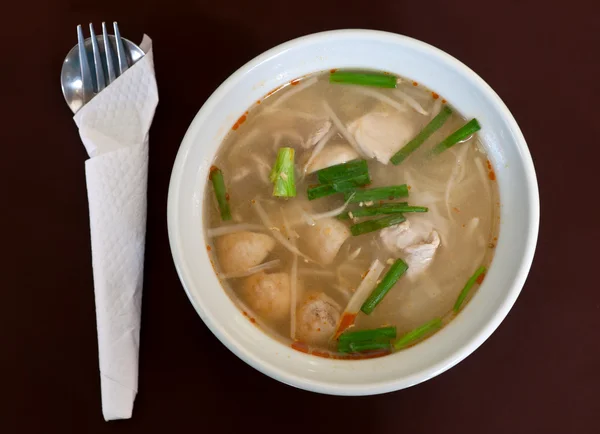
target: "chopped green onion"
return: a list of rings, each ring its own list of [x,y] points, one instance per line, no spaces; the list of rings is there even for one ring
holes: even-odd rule
[[[486,266],[480,266],[471,277],[470,277],[461,291],[457,299],[453,308],[455,312],[459,311],[470,290],[481,275],[486,272]]]
[[[333,186],[329,184],[319,185],[307,188],[307,195],[309,200],[314,200],[323,197],[338,193]]]
[[[385,339],[357,341],[340,341],[337,348],[338,352],[342,353],[359,352],[371,350],[386,349],[391,349],[391,343],[389,338],[385,338]]]
[[[473,119],[460,128],[445,139],[433,148],[432,153],[435,154],[439,154],[449,148],[453,146],[460,141],[467,138],[482,128],[476,119]]]
[[[332,83],[351,84],[380,87],[385,88],[395,88],[397,84],[397,78],[393,75],[373,73],[342,72],[341,72],[336,71],[330,74],[330,82]]]
[[[434,117],[419,133],[393,156],[391,157],[390,161],[395,165],[397,165],[403,161],[413,152],[417,149],[436,131],[445,123],[452,113],[451,107],[445,105],[442,109],[439,114]]]
[[[329,184],[319,185],[312,187],[307,188],[307,195],[309,200],[314,200],[323,197],[338,193],[333,186]]]
[[[351,196],[356,188],[369,184],[371,181],[369,174],[368,173],[363,175],[359,175],[353,178],[337,181],[328,185],[332,185],[337,192],[348,192],[347,194]]]
[[[396,326],[390,326],[388,327],[383,327],[375,329],[352,331],[347,331],[340,335],[339,340],[341,342],[360,342],[365,341],[376,340],[382,338],[396,338]]]
[[[356,236],[364,234],[375,231],[404,222],[406,219],[403,214],[392,214],[381,218],[372,220],[368,220],[360,223],[355,224],[350,227],[351,232],[353,236]]]
[[[353,218],[389,214],[393,214],[411,212],[428,212],[428,208],[419,206],[408,206],[406,202],[396,203],[383,204],[378,206],[366,207],[360,208],[352,211],[346,212],[337,217],[341,219],[346,219],[350,218],[349,214],[351,213]]]
[[[294,156],[295,152],[294,148],[285,147],[279,149],[276,161],[270,174],[270,180],[274,185],[273,196],[282,197],[295,197],[296,195]]]
[[[332,166],[322,169],[316,172],[320,184],[330,184],[338,181],[350,179],[362,175],[368,175],[368,168],[366,160],[354,160],[352,161]]]
[[[441,327],[442,326],[442,322],[441,318],[436,318],[409,332],[402,336],[399,340],[394,343],[394,348],[397,350],[401,349],[413,343],[427,334]]]
[[[354,195],[350,200],[350,194],[346,193],[345,200],[349,200],[352,203],[364,202],[380,200],[391,200],[400,197],[404,197],[408,196],[408,189],[406,184],[403,185],[382,187],[356,191]]]
[[[229,196],[226,190],[223,175],[221,170],[214,166],[212,166],[210,170],[209,177],[213,185],[213,187],[220,212],[221,217],[223,221],[230,220],[232,218],[229,205]]]
[[[356,176],[355,178],[338,181],[331,184],[322,184],[307,188],[307,195],[309,200],[313,200],[319,198],[334,194],[348,192],[349,196],[351,196],[353,191],[358,187],[366,185],[371,182],[369,175],[368,174]]]
[[[388,341],[377,341],[373,342],[350,342],[348,346],[349,346],[350,352],[362,352],[372,350],[391,349],[391,343]]]
[[[341,353],[347,353],[351,351],[350,348],[350,342],[338,342],[337,350]]]
[[[392,265],[381,281],[364,303],[361,308],[362,312],[368,315],[372,313],[375,308],[399,279],[408,269],[408,265],[401,259],[397,259]]]

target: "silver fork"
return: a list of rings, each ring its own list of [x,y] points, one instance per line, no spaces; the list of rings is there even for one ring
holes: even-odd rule
[[[81,72],[84,104],[91,100],[95,94],[100,92],[109,84],[126,71],[129,67],[126,54],[120,34],[117,22],[113,23],[117,54],[119,66],[118,73],[115,71],[113,63],[113,53],[105,22],[103,22],[102,27],[104,47],[104,61],[108,75],[108,83],[105,77],[101,51],[98,44],[98,40],[92,23],[89,24],[93,55],[96,81],[96,89],[94,89],[93,82],[86,52],[85,41],[81,24],[77,26],[79,56]]]
[[[83,34],[82,25],[77,25],[78,44],[70,51],[65,59],[61,73],[61,85],[66,102],[74,113],[121,75],[138,60],[144,56],[144,52],[136,45],[130,41],[121,37],[117,22],[113,22],[114,35],[108,35],[107,24],[102,22],[102,35],[97,36],[94,30],[93,24],[89,23],[90,38],[86,39]]]

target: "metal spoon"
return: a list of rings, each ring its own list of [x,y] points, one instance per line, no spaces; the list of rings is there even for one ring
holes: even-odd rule
[[[97,35],[94,42],[91,37],[86,39],[83,44],[91,77],[93,93],[91,96],[84,93],[84,84],[82,74],[79,49],[79,44],[74,46],[69,52],[64,60],[61,72],[61,86],[64,97],[71,110],[75,113],[92,98],[104,88],[104,83],[98,81],[98,76],[94,72],[94,66],[100,60],[105,59],[100,64],[106,78],[107,85],[119,76],[127,67],[132,65],[145,54],[137,45],[119,35],[107,35],[105,25],[103,22],[103,35]],[[119,40],[122,44],[125,52],[125,58],[119,57],[117,51]],[[116,71],[112,72],[115,68],[108,68],[106,64],[117,65]],[[78,28],[78,36],[83,39],[80,26]],[[105,36],[107,36],[108,44],[105,44]],[[118,33],[118,28],[115,22],[115,29]],[[95,44],[96,57],[93,50]],[[93,27],[89,28],[93,31]]]

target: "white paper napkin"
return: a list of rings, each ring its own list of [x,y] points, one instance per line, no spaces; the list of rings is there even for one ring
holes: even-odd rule
[[[148,156],[148,133],[158,101],[158,95],[154,71],[151,39],[145,35],[140,47],[147,54],[77,112],[74,118],[90,159],[86,161],[86,177],[89,205],[93,274],[94,282],[103,416],[106,420],[131,418],[138,383],[138,362],[146,220],[146,203]]]

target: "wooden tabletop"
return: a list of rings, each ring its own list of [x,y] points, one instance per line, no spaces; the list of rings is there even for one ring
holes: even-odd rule
[[[4,433],[246,433],[445,433],[598,433],[600,405],[600,296],[599,271],[600,209],[598,196],[600,63],[599,4],[593,0],[573,0],[568,2],[459,0],[401,1],[212,1],[105,0],[100,2],[24,0],[4,4],[0,29],[0,119],[2,223],[0,290],[0,431]],[[272,46],[301,35],[334,28],[374,28],[408,35],[443,49],[475,70],[498,92],[518,121],[528,142],[537,171],[542,205],[541,231],[533,267],[521,296],[501,326],[477,351],[451,370],[414,388],[379,396],[355,398],[325,396],[294,389],[260,374],[233,355],[209,332],[187,299],[173,266],[166,228],[167,191],[172,166],[182,137],[192,119],[211,92],[239,66]],[[137,42],[145,32],[153,38],[160,100],[150,135],[147,237],[138,395],[132,420],[106,423],[101,413],[93,287],[84,165],[87,156],[60,90],[59,74],[63,57],[76,41],[76,24],[117,20],[123,35]]]

